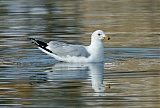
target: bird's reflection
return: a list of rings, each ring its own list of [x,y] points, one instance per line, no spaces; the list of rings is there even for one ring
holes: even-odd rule
[[[104,71],[104,67],[103,63],[99,63],[97,64],[90,64],[89,67],[90,68],[89,75],[91,76],[92,88],[93,88],[95,92],[103,92],[107,89],[106,88],[105,84],[103,84]]]
[[[64,81],[70,79],[73,81],[77,81],[78,79],[91,80],[92,86],[92,90],[93,88],[95,92],[105,92],[106,90],[106,86],[103,82],[104,72],[104,64],[102,63],[86,63],[82,64],[78,63],[69,63],[59,62],[53,65],[54,66],[47,67],[43,73],[37,74],[36,75],[31,77],[33,84],[33,79],[34,81],[34,85],[36,80],[38,84],[39,83],[44,83],[49,81],[50,83],[54,83],[54,87],[58,87],[62,84],[59,82],[55,82],[58,84],[55,84],[54,80]]]
[[[79,79],[83,78],[84,79],[88,79],[88,76],[90,80],[91,78],[92,88],[93,88],[95,92],[105,92],[106,90],[106,86],[107,85],[103,84],[104,68],[104,64],[102,63],[87,63],[83,64],[75,63],[68,63],[61,62],[54,64],[54,66],[50,67],[49,66],[45,72],[47,72],[47,78],[50,79],[64,79],[62,80],[70,78],[75,79]]]

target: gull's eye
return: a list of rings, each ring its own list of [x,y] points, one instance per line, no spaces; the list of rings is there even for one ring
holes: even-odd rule
[[[98,36],[102,35],[100,34],[99,32]]]

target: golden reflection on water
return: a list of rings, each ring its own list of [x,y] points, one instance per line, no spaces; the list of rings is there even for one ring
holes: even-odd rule
[[[9,107],[49,107],[100,107],[98,106],[104,107],[108,106],[113,107],[152,107],[154,108],[159,107],[159,92],[160,88],[159,67],[160,60],[159,58],[160,34],[159,30],[160,8],[158,0],[152,0],[148,1],[144,0],[122,0],[118,1],[114,0],[92,0],[86,1],[60,0],[43,0],[21,1],[17,0],[11,1],[1,0],[0,7],[0,40],[1,44],[0,57],[0,106]],[[101,29],[105,31],[107,35],[111,37],[111,41],[104,42],[105,48],[105,61],[104,65],[84,65],[60,64],[35,48],[27,39],[29,37],[38,38],[46,42],[53,40],[63,41],[68,43],[88,45],[90,42],[90,36],[93,31],[98,29]]]

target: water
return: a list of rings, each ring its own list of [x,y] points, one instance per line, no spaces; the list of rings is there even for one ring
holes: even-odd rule
[[[159,53],[160,55],[160,31],[160,19],[160,5],[158,0],[151,1],[141,0],[136,0],[132,1],[128,0],[122,0],[118,1],[112,0],[88,0],[84,1],[78,0],[34,0],[30,1],[22,0],[16,0],[12,1],[8,0],[1,0],[0,3],[0,59],[0,107],[13,107],[17,108],[34,107],[74,108],[85,107],[94,107],[92,108],[109,107],[113,108],[122,107],[133,107],[158,108],[160,105],[160,83],[160,70],[159,66],[160,60]],[[104,43],[105,47],[105,63],[89,63],[82,64],[58,62],[37,49],[27,38],[30,37],[39,39],[47,42],[51,40],[56,40],[73,44],[89,45],[90,41],[90,36],[93,31],[99,29],[101,29],[105,31],[108,36],[110,36],[111,40]]]

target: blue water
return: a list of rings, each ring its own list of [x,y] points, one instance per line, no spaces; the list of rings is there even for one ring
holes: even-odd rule
[[[160,54],[160,48],[106,48],[106,53],[111,53],[111,56],[114,57],[127,57],[142,58],[153,58],[155,59],[158,58],[156,59],[160,58],[159,52]]]
[[[91,107],[95,108],[104,107],[121,108],[128,107],[157,108],[160,106],[159,102],[160,98],[159,94],[160,90],[159,82],[160,70],[159,65],[160,61],[159,24],[159,13],[160,7],[157,0],[152,1],[140,0],[135,1],[125,0],[118,1],[104,0],[75,1],[71,0],[34,0],[30,1],[18,0],[1,0],[0,3],[0,82],[0,107],[5,108],[82,108],[80,107],[86,108]],[[58,62],[58,61],[42,52],[26,38],[32,37],[47,42],[53,40],[60,41],[72,44],[89,45],[91,33],[97,29],[101,29],[112,39],[104,42],[105,50],[105,59],[104,63],[84,63],[78,64]]]

